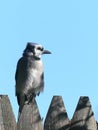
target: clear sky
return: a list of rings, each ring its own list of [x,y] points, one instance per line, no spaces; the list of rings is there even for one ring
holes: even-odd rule
[[[9,97],[16,117],[17,119],[18,109],[17,101],[15,95],[15,82],[14,78],[16,69],[16,65],[18,60],[21,56],[24,49],[28,41],[36,42],[41,44],[48,50],[52,51],[52,55],[47,55],[43,56],[43,60],[45,69],[45,88],[43,93],[38,97],[37,96],[37,101],[41,115],[45,119],[46,114],[50,104],[53,95],[62,95],[66,109],[68,113],[69,118],[71,118],[74,112],[80,96],[89,96],[95,116],[96,120],[98,120],[98,0],[37,0],[8,0],[4,0],[0,2],[0,60],[1,58],[0,67],[0,94],[7,94]]]

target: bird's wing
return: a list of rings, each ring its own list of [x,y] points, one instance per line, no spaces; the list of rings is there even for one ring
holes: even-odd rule
[[[21,84],[24,80],[24,74],[26,69],[27,63],[26,59],[22,57],[23,58],[20,58],[17,64],[15,76],[15,79],[16,83],[15,87],[16,91],[15,89],[15,94],[17,97],[18,104],[20,104],[20,100],[21,90],[22,92]]]
[[[16,86],[15,84],[16,90],[16,96],[17,94],[18,84],[17,86],[19,79],[20,81],[20,76],[22,75],[20,75],[23,71],[23,69],[25,65],[23,64],[25,63],[23,58],[24,57],[20,58],[17,64],[15,76]]]
[[[22,65],[22,58],[20,58],[17,64],[15,76],[16,85],[17,84],[18,74],[20,69]]]

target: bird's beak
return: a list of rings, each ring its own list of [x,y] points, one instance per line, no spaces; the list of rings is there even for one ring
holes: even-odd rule
[[[51,52],[47,50],[45,50],[44,49],[43,54],[51,54]]]

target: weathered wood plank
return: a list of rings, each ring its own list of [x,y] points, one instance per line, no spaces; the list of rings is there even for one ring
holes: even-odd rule
[[[94,116],[94,112],[93,114],[92,108],[90,103],[89,98],[84,96],[85,97],[80,97],[80,100],[79,101],[76,109],[71,122],[71,130],[97,130],[97,126]]]
[[[14,115],[12,109],[9,99],[7,95],[0,95],[0,130],[16,130],[16,123]]]
[[[19,122],[18,120],[17,126],[17,130],[43,130],[42,122],[39,112],[36,101],[35,102],[35,98],[32,102],[32,103],[24,105],[24,106],[20,115]]]
[[[68,130],[69,128],[70,122],[68,118],[67,113],[65,109],[65,107],[61,96],[53,96],[53,99],[52,100],[47,114],[44,125],[44,130]]]

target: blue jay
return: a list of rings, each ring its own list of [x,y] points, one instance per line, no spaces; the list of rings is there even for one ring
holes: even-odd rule
[[[44,54],[51,54],[51,52],[47,50],[44,50],[43,46],[39,44],[35,43],[28,42],[26,47],[23,53],[23,55],[19,60],[17,64],[17,66],[15,76],[16,84],[15,86],[16,90],[16,94],[18,103],[20,110],[21,111],[24,104],[29,103],[33,100],[32,99],[36,97],[36,95],[39,95],[42,90],[43,92],[44,86],[44,75],[43,64],[41,59],[41,55]]]

